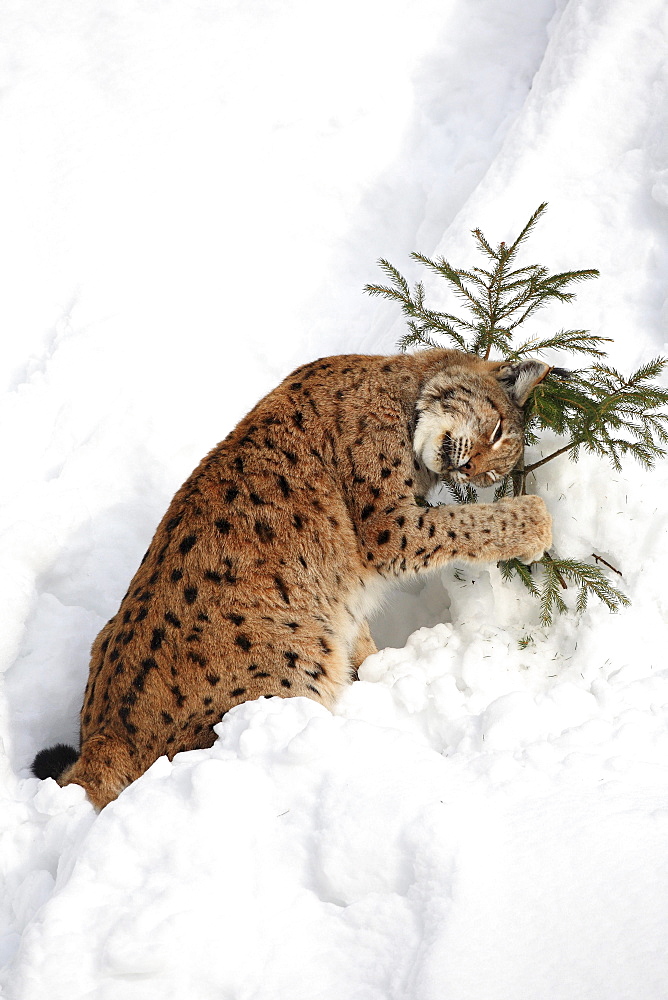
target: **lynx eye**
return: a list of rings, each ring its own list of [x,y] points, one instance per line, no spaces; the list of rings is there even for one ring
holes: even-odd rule
[[[502,436],[503,431],[502,420],[500,417],[491,436],[489,442],[492,445],[498,443]]]

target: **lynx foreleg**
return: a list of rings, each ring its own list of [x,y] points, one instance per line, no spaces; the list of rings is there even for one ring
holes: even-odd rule
[[[529,563],[538,559],[551,544],[551,519],[543,500],[536,496],[523,496],[486,504],[452,505],[424,508],[411,503],[375,515],[360,526],[365,562],[384,576],[400,575],[438,568],[454,560],[473,562],[493,562],[515,558]]]

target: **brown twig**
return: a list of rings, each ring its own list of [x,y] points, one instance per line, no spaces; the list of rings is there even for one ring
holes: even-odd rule
[[[543,558],[553,564],[553,570],[563,589],[568,589],[568,585],[559,571],[554,564],[554,559],[548,554],[550,553],[545,552]]]
[[[521,496],[526,494],[526,475],[524,451],[511,473],[513,484],[513,497]]]
[[[565,453],[583,442],[579,441],[574,441],[550,454],[541,460],[525,467],[525,472],[527,473],[535,471],[535,470],[558,456]]]
[[[595,553],[592,553],[592,557],[598,562],[600,561],[610,569],[619,575],[623,577],[623,573],[614,566],[610,564],[607,560],[600,556]]]

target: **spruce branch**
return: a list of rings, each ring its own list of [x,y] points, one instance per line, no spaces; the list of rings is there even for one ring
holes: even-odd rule
[[[456,268],[444,256],[433,259],[416,251],[410,256],[441,280],[465,314],[427,308],[423,282],[417,282],[413,291],[398,269],[383,259],[379,263],[390,284],[367,284],[366,292],[399,303],[409,327],[399,343],[400,349],[450,346],[488,359],[493,352],[512,363],[530,355],[561,351],[591,360],[591,367],[569,371],[555,367],[535,389],[525,407],[525,446],[534,447],[548,430],[558,439],[550,453],[527,463],[522,456],[515,469],[497,485],[494,500],[527,492],[527,478],[562,455],[576,462],[586,453],[605,457],[617,471],[628,456],[650,469],[668,446],[668,391],[655,382],[663,375],[668,359],[655,357],[627,377],[605,362],[609,338],[581,329],[562,330],[548,335],[533,333],[514,344],[515,334],[548,302],[572,302],[578,285],[599,275],[591,268],[550,273],[544,265],[518,263],[518,256],[548,207],[542,202],[512,242],[493,245],[478,227],[471,232],[478,250],[485,259],[485,267]],[[562,591],[577,587],[576,612],[583,613],[592,594],[614,611],[629,603],[627,597],[611,585],[598,563],[621,575],[619,570],[594,553],[595,564],[545,555],[533,572],[517,559],[500,564],[504,579],[517,578],[540,603],[541,620],[546,626],[569,608]],[[471,485],[447,481],[447,487],[455,503],[477,503],[478,493]]]
[[[433,335],[444,336],[451,346],[488,358],[494,348],[505,358],[515,359],[531,349],[539,351],[555,347],[602,357],[605,353],[597,346],[606,339],[583,331],[569,331],[555,336],[542,345],[540,341],[533,347],[528,344],[512,349],[512,332],[550,300],[571,301],[575,293],[568,287],[599,275],[595,269],[583,269],[552,274],[542,265],[515,266],[517,254],[547,208],[544,202],[533,214],[516,239],[509,246],[502,241],[495,249],[478,228],[472,233],[480,249],[490,262],[490,268],[456,268],[444,257],[433,259],[420,252],[412,252],[411,258],[445,281],[448,288],[470,315],[465,317],[429,309],[424,304],[424,286],[419,281],[412,293],[408,282],[394,266],[383,258],[378,263],[389,280],[389,285],[367,284],[364,289],[370,294],[398,302],[409,322],[410,333],[400,340],[401,350],[411,346],[433,347],[435,343]]]
[[[536,572],[532,574],[527,566],[518,560],[510,560],[499,564],[504,579],[518,578],[532,596],[539,600],[541,624],[545,627],[552,626],[555,614],[563,614],[570,610],[562,592],[572,585],[578,588],[574,611],[580,615],[586,610],[590,596],[594,596],[607,606],[611,612],[616,612],[621,608],[630,604],[628,597],[621,591],[613,586],[598,567],[580,560],[559,558],[546,554],[533,568]],[[606,563],[612,569],[621,575],[620,571]]]
[[[546,350],[555,349],[578,353],[587,354],[597,357],[604,357],[606,353],[599,345],[605,342],[611,342],[611,338],[607,338],[592,334],[585,330],[562,330],[550,337],[544,337],[534,336],[521,343],[508,354],[508,360],[519,360],[526,355],[543,354]]]
[[[476,503],[478,498],[477,490],[469,484],[460,484],[453,480],[447,480],[445,484],[448,490],[455,501],[460,504]]]
[[[542,586],[539,590],[540,614],[541,624],[546,627],[552,624],[555,613],[562,614],[568,612],[568,607],[560,593],[563,583],[563,579],[555,560],[548,560],[542,559],[541,564],[544,574]]]

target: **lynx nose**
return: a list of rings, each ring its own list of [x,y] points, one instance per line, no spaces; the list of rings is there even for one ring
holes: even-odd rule
[[[471,477],[477,475],[480,471],[480,455],[473,455],[468,460],[468,461],[462,464],[455,469],[456,472],[464,473]]]

